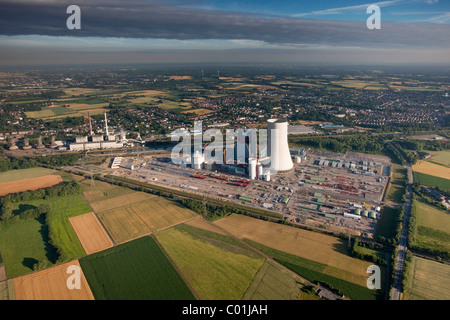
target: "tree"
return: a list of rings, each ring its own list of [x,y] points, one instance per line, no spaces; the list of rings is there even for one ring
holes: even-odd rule
[[[4,221],[6,221],[12,218],[13,217],[13,213],[11,208],[9,204],[7,203],[5,203],[2,208],[1,220]]]

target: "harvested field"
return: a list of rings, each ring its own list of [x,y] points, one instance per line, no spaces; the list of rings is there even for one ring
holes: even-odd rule
[[[411,269],[410,279],[405,291],[404,300],[450,300],[450,266],[448,265],[432,261],[417,257],[413,257],[410,269]]]
[[[157,196],[156,198],[150,199],[104,211],[97,212],[99,217],[116,243],[120,243],[137,238],[150,233],[185,221],[198,216],[195,212],[185,208],[176,203]]]
[[[271,260],[266,260],[259,270],[243,297],[243,300],[296,300],[302,287],[302,279]]]
[[[5,281],[0,281],[0,301],[5,300],[14,300],[14,286],[12,280],[7,280]]]
[[[134,204],[140,202],[156,198],[156,196],[147,193],[139,192],[131,193],[114,197],[106,200],[97,201],[92,203],[91,206],[95,212],[101,212],[114,209],[120,207],[122,207]]]
[[[446,167],[444,167],[441,165],[435,164],[427,161],[419,160],[416,164],[412,166],[413,171],[430,175],[435,176],[446,179],[450,179],[450,168]]]
[[[8,194],[39,189],[53,186],[63,182],[63,181],[60,175],[48,175],[46,176],[40,177],[22,180],[0,183],[0,196]]]
[[[113,246],[113,243],[101,224],[98,220],[93,212],[70,218],[68,218],[83,247],[87,255],[88,254],[98,252]]]
[[[47,269],[13,279],[15,295],[16,300],[93,300],[94,298],[82,271],[78,261],[76,260]],[[70,276],[67,272],[68,267],[72,265],[80,267],[81,273],[81,289],[68,289],[67,285],[67,281]]]
[[[226,235],[226,233],[222,231],[223,230],[219,228],[215,225],[211,223],[200,217],[197,219],[193,219],[189,221],[188,221],[184,224],[188,225],[205,230],[213,232],[224,235]]]
[[[268,247],[320,263],[326,266],[326,273],[330,275],[356,284],[365,286],[367,278],[366,270],[370,263],[348,256],[346,245],[338,238],[318,233],[297,228],[256,219],[241,215],[233,215],[217,220],[214,223],[241,239],[247,239],[261,244]]]

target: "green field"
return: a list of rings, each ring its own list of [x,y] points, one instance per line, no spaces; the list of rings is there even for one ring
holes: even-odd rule
[[[92,255],[84,257],[79,260],[81,267],[96,300],[194,300],[194,296],[173,265],[169,261],[153,238],[147,236],[127,243]]]
[[[386,200],[398,203],[402,203],[402,198],[406,191],[406,169],[399,165],[393,164],[392,168],[393,168],[391,179],[387,192],[386,196]]]
[[[187,279],[198,295],[201,300],[215,300],[219,299],[232,300],[241,299],[264,261],[264,258],[249,250],[244,245],[230,237],[188,225],[181,225],[156,233],[156,238]]]
[[[259,270],[243,297],[243,300],[296,300],[300,296],[302,300],[307,300],[320,299],[314,293],[303,290],[302,280],[272,260],[266,260]]]
[[[10,170],[3,172],[0,173],[0,183],[7,182],[22,180],[27,179],[40,177],[53,174],[55,173],[55,170],[53,170],[45,168],[38,167],[36,168],[32,168],[16,170]]]
[[[41,260],[50,265],[56,262],[56,251],[48,244],[48,240],[46,237],[44,221],[35,219],[29,219],[24,221],[4,223],[0,224],[0,251],[2,255],[8,278],[19,276],[33,271],[33,265]]]
[[[312,282],[319,282],[324,283],[330,287],[338,289],[347,297],[353,300],[373,300],[384,297],[383,290],[375,291],[354,283],[349,282],[337,277],[330,275],[331,273],[335,275],[344,272],[343,270],[339,271],[324,264],[303,258],[270,248],[249,240],[245,240],[254,247],[262,251],[293,271]],[[384,267],[381,273],[385,273]],[[382,274],[382,279],[386,278]],[[384,288],[384,284],[382,284],[382,288]]]
[[[428,161],[438,164],[448,167],[450,166],[450,151],[432,151],[430,152],[432,156]]]
[[[414,238],[415,238],[415,247],[424,249],[441,251],[450,254],[450,215],[444,211],[431,206],[415,199],[412,208],[414,214],[416,217],[416,226]]]
[[[417,172],[413,172],[415,182],[418,182],[423,185],[433,187],[437,187],[441,190],[448,192],[450,192],[450,180],[443,178]]]
[[[55,248],[49,244],[49,230],[51,230],[55,244],[60,247],[65,256],[66,260],[74,259],[86,254],[80,243],[68,219],[68,218],[92,211],[80,195],[69,195],[71,196],[55,197],[47,199],[26,201],[13,204],[13,211],[14,215],[18,215],[22,212],[29,209],[36,208],[40,205],[45,203],[49,204],[51,209],[47,216],[47,224],[44,217],[36,219],[18,220],[2,223],[0,229],[0,251],[2,254],[8,277],[18,276],[32,271],[33,264],[40,260],[44,261],[49,265],[56,263],[56,256]]]
[[[404,291],[403,300],[450,300],[450,266],[445,264],[440,263],[413,256],[412,263],[411,261],[409,280]]]

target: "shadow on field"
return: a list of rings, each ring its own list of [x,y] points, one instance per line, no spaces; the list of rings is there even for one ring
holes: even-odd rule
[[[38,263],[38,260],[34,258],[26,257],[22,260],[22,265],[33,270],[33,266],[37,263]]]
[[[39,232],[41,234],[43,242],[45,247],[46,257],[48,261],[54,264],[55,264],[58,258],[58,253],[56,249],[53,245],[50,244],[49,239],[50,241],[49,234],[49,229],[47,225],[45,223],[45,216],[44,214],[42,215],[35,220],[39,221],[42,224],[40,229]]]

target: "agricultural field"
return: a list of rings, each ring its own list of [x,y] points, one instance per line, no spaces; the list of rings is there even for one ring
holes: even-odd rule
[[[7,194],[15,193],[39,189],[53,186],[63,182],[61,175],[46,175],[39,177],[13,181],[0,183],[0,196],[3,196]]]
[[[410,266],[410,272],[408,284],[406,286],[403,300],[450,300],[450,266],[445,264],[413,256]]]
[[[441,190],[448,192],[450,192],[450,180],[437,176],[435,176],[414,171],[413,173],[414,177],[414,182],[417,182],[423,185],[431,187],[437,187]]]
[[[27,275],[16,278],[13,279],[15,299],[18,300],[93,300],[93,295],[81,269],[80,280],[81,285],[80,289],[76,289],[70,290],[67,285],[67,280],[70,275],[67,272],[68,268],[73,265],[80,268],[79,262],[75,260]]]
[[[450,179],[450,168],[445,167],[441,165],[437,164],[427,161],[419,160],[416,164],[412,166],[413,171],[433,176],[439,177],[445,179]]]
[[[189,288],[153,238],[149,236],[141,238],[80,259],[80,264],[94,296],[96,300],[176,300],[195,299]]]
[[[74,103],[72,104],[68,103],[64,103],[64,104],[46,107],[42,108],[42,110],[25,112],[26,116],[30,118],[39,119],[55,119],[63,117],[74,117],[87,116],[88,112],[92,115],[99,114],[107,112],[106,106],[109,104],[107,103],[87,104],[83,103]]]
[[[5,300],[14,300],[15,295],[14,292],[14,286],[12,280],[7,280],[5,281],[0,281],[0,301]]]
[[[85,214],[69,218],[69,220],[83,247],[87,255],[104,250],[109,248],[114,245],[109,236],[106,232],[101,224],[96,217],[94,213],[90,212],[90,213]]]
[[[164,198],[154,196],[150,199],[146,200],[119,206],[105,211],[96,211],[97,215],[105,226],[111,236],[116,243],[121,243],[149,234],[153,232],[193,218],[198,216],[195,212],[183,207],[175,202],[170,201]],[[127,196],[131,199],[133,198],[133,193]],[[114,201],[113,197],[110,201]]]
[[[186,224],[182,224],[155,234],[157,240],[168,255],[174,262],[195,291],[200,300],[234,300],[241,299],[261,266],[264,262],[264,258],[260,256],[240,242],[230,237],[206,229],[211,227],[198,228]],[[201,222],[196,219],[197,223],[209,224],[205,220]]]
[[[54,174],[56,171],[54,170],[45,168],[37,167],[38,168],[33,168],[14,170],[10,170],[3,172],[0,173],[0,183],[10,182],[15,181],[41,177]]]
[[[242,300],[297,300],[300,296],[302,300],[311,299],[318,299],[317,295],[311,294],[305,296],[301,290],[304,286],[302,284],[302,279],[278,264],[271,260],[266,260],[259,270],[243,297]]]
[[[315,275],[322,274],[334,282],[349,288],[347,295],[356,298],[360,295],[368,298],[373,298],[373,294],[366,287],[367,274],[366,273],[367,268],[371,263],[350,257],[348,254],[347,244],[338,238],[284,225],[273,223],[239,215],[231,215],[218,220],[214,223],[239,238],[256,246],[261,246],[295,257],[293,261],[301,261],[302,269],[299,274],[307,278],[303,273],[307,271],[314,272]]]
[[[416,219],[415,245],[419,248],[425,248],[431,250],[437,250],[450,253],[450,215],[444,211],[431,206],[418,200],[414,200],[412,209],[415,213]]]

